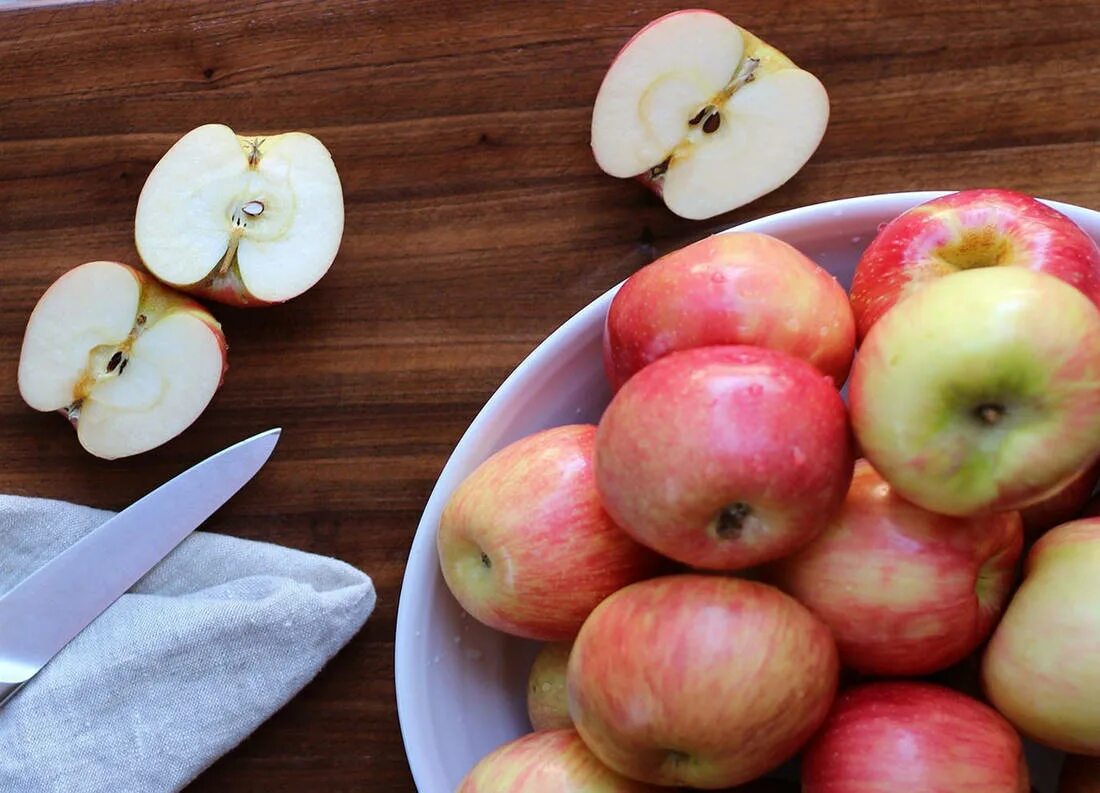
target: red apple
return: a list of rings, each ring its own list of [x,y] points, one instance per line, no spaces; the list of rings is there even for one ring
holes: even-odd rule
[[[1100,306],[1100,246],[1068,217],[1027,195],[1003,189],[975,189],[939,197],[906,211],[885,226],[867,248],[855,271],[850,294],[861,340],[890,306],[934,280],[961,270],[995,266],[1017,266],[1054,275],[1081,290],[1092,302]]]
[[[1045,532],[1056,526],[1081,516],[1100,476],[1100,459],[1084,469],[1066,485],[1050,496],[1021,510],[1025,536],[1029,542],[1033,542]]]
[[[604,504],[614,520],[639,541],[680,562],[708,569],[742,569],[786,555],[816,536],[843,499],[851,477],[853,461],[845,407],[831,380],[803,361],[780,352],[745,346],[702,347],[670,354],[640,371],[617,392],[599,423],[596,446],[596,480]]]
[[[1064,524],[1045,533],[1030,551],[1026,560],[1024,581],[1012,599],[983,654],[982,682],[990,702],[1025,735],[1061,751],[1100,756],[1100,539],[1100,519],[1092,518]]]
[[[692,574],[653,579],[624,588],[600,604],[581,628],[569,660],[567,683],[570,713],[584,741],[605,764],[627,776],[654,784],[720,788],[751,781],[787,761],[821,724],[834,697],[838,674],[837,650],[828,629],[799,603],[771,586],[741,579]]]
[[[662,560],[617,528],[602,507],[595,485],[592,461],[596,428],[591,425],[571,425],[546,430],[516,442],[497,452],[470,474],[452,494],[443,511],[436,539],[444,580],[461,605],[478,620],[498,630],[528,638],[555,642],[572,638],[592,609],[607,596],[625,585],[655,573]]]
[[[572,721],[569,715],[566,693],[566,672],[571,643],[548,643],[541,648],[534,661],[528,677],[527,700],[527,709],[530,722],[535,730],[572,728]]]
[[[802,793],[1028,793],[1030,782],[1021,740],[1011,726],[991,708],[958,692],[931,684],[915,682],[883,682],[860,686],[841,694],[821,730],[804,753],[802,768]]]
[[[1090,757],[1075,755],[1070,755],[1066,759],[1062,769],[1058,793],[1100,793],[1100,757]]]
[[[846,380],[854,349],[854,322],[846,293],[833,277],[789,244],[767,235],[752,233],[728,233],[712,236],[669,254],[644,267],[625,282],[611,303],[605,327],[604,344],[605,369],[615,390],[639,370],[671,352],[698,347],[731,344],[753,345],[779,350],[811,362],[840,386]]]
[[[775,581],[821,618],[832,630],[844,665],[865,675],[916,676],[941,670],[965,658],[988,637],[1005,606],[1015,577],[1023,539],[1019,514],[1011,511],[961,519],[932,513],[902,499],[865,460],[859,460],[844,504],[814,541],[774,566]]]
[[[458,786],[456,793],[658,793],[658,788],[625,778],[602,765],[573,730],[562,729],[535,732],[517,739],[495,750],[479,761]]]

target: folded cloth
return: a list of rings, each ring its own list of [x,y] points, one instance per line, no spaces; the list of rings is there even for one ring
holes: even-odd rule
[[[363,625],[376,603],[371,578],[343,562],[272,545],[197,531],[71,642],[0,711],[0,791],[17,793],[156,793],[179,790],[225,752],[236,745],[296,694]],[[57,501],[0,495],[0,590],[5,591],[110,517],[112,513]]]

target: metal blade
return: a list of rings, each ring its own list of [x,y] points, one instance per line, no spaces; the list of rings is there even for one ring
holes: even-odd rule
[[[274,428],[222,450],[170,480],[99,526],[0,597],[0,704],[43,667],[62,648],[130,588],[253,477],[269,459],[281,432]]]

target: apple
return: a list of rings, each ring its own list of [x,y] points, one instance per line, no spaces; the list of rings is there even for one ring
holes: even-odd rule
[[[530,733],[501,746],[481,759],[459,784],[456,793],[575,793],[659,793],[657,788],[625,778],[602,765],[572,729],[561,729]]]
[[[938,197],[905,212],[884,226],[865,250],[857,266],[852,283],[851,300],[861,340],[884,313],[904,297],[949,274],[978,267],[1017,266],[1054,275],[1079,289],[1095,304],[1100,305],[1100,246],[1068,217],[1026,194],[1000,189],[974,189]]]
[[[1100,517],[1062,524],[1043,535],[1027,555],[1024,581],[1010,602],[982,657],[982,678],[990,702],[1023,733],[1044,744],[1066,752],[1100,756],[1100,622]]]
[[[570,713],[585,743],[602,762],[625,776],[658,785],[682,785],[712,789],[742,784],[763,775],[791,758],[822,723],[834,698],[838,676],[837,651],[828,628],[799,603],[773,587],[755,581],[700,574],[686,574],[652,579],[629,586],[608,597],[589,616],[577,637],[568,663],[567,688]]]
[[[97,457],[113,459],[141,453],[169,441],[193,423],[208,405],[222,381],[226,366],[227,345],[219,323],[202,307],[185,296],[165,288],[138,270],[118,262],[91,261],[66,272],[45,291],[30,316],[23,340],[18,369],[18,387],[23,400],[36,411],[59,411],[69,419],[83,448]]]
[[[1100,793],[1100,758],[1071,755],[1066,758],[1062,768],[1058,793]]]
[[[1063,487],[1051,495],[1021,510],[1025,535],[1028,541],[1032,542],[1051,528],[1081,516],[1100,476],[1100,459],[1083,469]]]
[[[748,346],[700,347],[669,354],[638,372],[616,393],[600,421],[596,441],[595,468],[598,490],[612,519],[638,541],[675,560],[705,569],[743,569],[787,555],[816,536],[843,500],[852,474],[853,460],[845,407],[831,379],[804,361],[781,352]]]
[[[988,637],[1008,600],[1024,540],[1018,512],[994,513],[965,518],[938,515],[906,501],[864,460],[859,460],[845,501],[824,531],[809,544],[774,565],[774,580],[783,589],[804,604],[828,625],[836,640],[842,664],[865,675],[914,676],[937,672],[964,659]]]
[[[146,268],[161,281],[198,295],[234,305],[251,306],[283,302],[304,292],[318,282],[331,266],[341,242],[344,219],[342,187],[330,154],[320,140],[304,132],[242,136],[221,124],[207,124],[192,130],[177,141],[153,168],[139,196],[135,219],[135,243]]]
[[[1045,498],[1064,486],[1100,453],[1100,319],[1100,311],[1078,290],[1052,275],[1016,267],[968,269],[934,281],[897,304],[875,324],[860,347],[849,383],[851,420],[863,454],[902,497],[932,511],[955,516],[1018,509]]]
[[[627,279],[612,301],[605,324],[604,343],[605,370],[615,390],[639,370],[671,352],[698,347],[731,344],[753,345],[783,351],[812,363],[839,386],[846,380],[854,351],[854,322],[846,293],[833,276],[784,241],[763,234],[736,232],[713,235],[658,259]]]
[[[572,721],[569,715],[566,693],[566,672],[571,643],[548,643],[541,648],[534,661],[529,674],[527,693],[527,712],[533,728],[537,730],[571,728]]]
[[[708,218],[746,204],[787,182],[813,154],[824,135],[829,115],[828,93],[816,77],[793,64],[785,55],[718,13],[693,8],[668,14],[648,24],[631,38],[618,53],[601,84],[592,112],[591,143],[596,162],[605,173],[622,178],[640,177],[677,215],[691,219]]]
[[[802,793],[1002,793],[1028,793],[1031,786],[1021,740],[1011,726],[989,706],[950,689],[922,682],[877,682],[856,687],[840,694],[824,726],[804,752],[802,767]]]
[[[471,615],[488,626],[518,636],[545,641],[571,640],[593,608],[614,590],[658,572],[660,557],[635,542],[613,522],[601,505],[594,481],[593,457],[596,429],[594,425],[570,425],[549,429],[521,439],[492,455],[472,472],[451,495],[442,512],[436,541],[445,582],[458,601]]]

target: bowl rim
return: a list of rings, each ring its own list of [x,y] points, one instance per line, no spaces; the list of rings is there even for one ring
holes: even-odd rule
[[[559,349],[579,342],[597,316],[604,316],[612,299],[624,282],[624,278],[576,312],[545,338],[515,366],[485,403],[460,437],[436,479],[417,525],[403,572],[396,618],[394,661],[395,692],[399,725],[407,761],[417,790],[426,790],[426,767],[432,756],[412,732],[415,717],[412,703],[420,699],[414,694],[412,675],[402,672],[414,663],[412,638],[416,630],[411,615],[423,597],[423,589],[409,585],[438,566],[435,547],[435,524],[452,487],[444,487],[471,455],[474,442],[495,419],[502,406],[509,402]],[[797,227],[812,216],[851,214],[873,211],[894,216],[925,201],[960,190],[918,190],[864,195],[830,200],[788,209],[724,228],[713,233],[721,234],[737,231],[756,231],[758,226],[766,226],[770,235]],[[1037,197],[1041,201],[1072,217],[1082,212],[1100,217],[1100,212],[1074,204]]]

